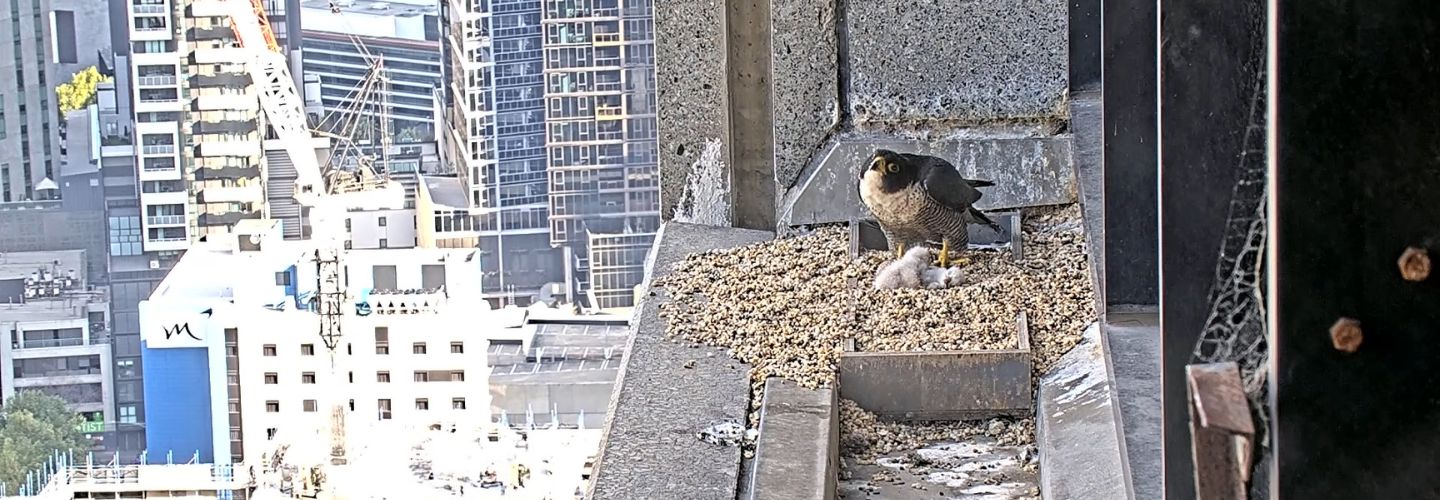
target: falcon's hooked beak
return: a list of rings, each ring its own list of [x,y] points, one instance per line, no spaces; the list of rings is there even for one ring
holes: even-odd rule
[[[893,163],[888,163],[883,157],[877,156],[872,159],[872,160],[868,168],[870,170],[878,170],[883,175],[898,172],[899,168],[897,164]]]

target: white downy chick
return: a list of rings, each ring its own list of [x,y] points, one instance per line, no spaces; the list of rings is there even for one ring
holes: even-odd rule
[[[943,289],[955,287],[962,285],[965,281],[965,277],[961,267],[953,266],[947,269],[935,267],[930,267],[924,271],[923,280],[927,289]]]
[[[930,254],[929,249],[918,246],[909,250],[899,259],[883,266],[877,273],[875,279],[875,289],[912,288],[920,288],[923,284],[923,274],[929,266]]]

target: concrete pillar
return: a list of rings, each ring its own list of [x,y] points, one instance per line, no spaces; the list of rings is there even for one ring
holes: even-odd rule
[[[776,199],[775,156],[774,131],[772,127],[771,46],[771,0],[727,0],[726,5],[726,28],[729,154],[731,166],[731,199],[734,227],[767,230],[774,228]]]

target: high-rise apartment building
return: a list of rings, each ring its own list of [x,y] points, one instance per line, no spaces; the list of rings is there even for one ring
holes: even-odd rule
[[[266,210],[265,176],[260,168],[265,130],[256,92],[246,65],[250,60],[248,49],[239,47],[228,17],[243,0],[132,0],[129,28],[136,122],[145,250],[168,251],[185,249],[191,241],[222,232],[239,220],[262,217]],[[293,52],[299,37],[287,36],[298,19],[298,5],[266,1],[274,29],[283,49]]]
[[[4,0],[0,5],[0,72],[6,82],[0,85],[0,202],[15,202],[56,199],[61,195],[57,184],[61,169],[60,141],[61,119],[55,87],[68,81],[77,70],[100,63],[98,55],[110,40],[107,3],[90,0]]]
[[[486,291],[530,293],[549,282],[562,282],[602,308],[631,306],[634,288],[643,278],[643,261],[659,225],[652,2],[645,0],[566,0],[465,2],[454,0],[446,4],[447,49],[450,75],[448,152],[468,190],[482,230],[481,247],[487,274]],[[539,262],[542,272],[527,272],[531,262]]]
[[[598,308],[626,307],[633,304],[635,287],[643,280],[645,257],[660,223],[654,55],[653,7],[652,0],[544,0],[547,148],[549,163],[549,220],[551,243],[570,249],[573,273],[571,282],[588,291]]]
[[[515,297],[525,302],[546,284],[566,282],[564,249],[552,246],[548,228],[549,203],[546,180],[544,81],[542,2],[538,0],[493,0],[486,2],[454,0],[447,3],[446,40],[450,137],[445,138],[450,158],[467,192],[479,238],[484,274],[482,288],[488,298]]]

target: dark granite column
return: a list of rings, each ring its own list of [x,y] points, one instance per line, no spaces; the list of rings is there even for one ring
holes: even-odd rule
[[[1069,36],[1069,80],[1071,90],[1086,90],[1099,89],[1101,81],[1101,0],[1068,0]]]
[[[1263,336],[1263,318],[1258,313],[1258,302],[1245,302],[1254,293],[1232,279],[1238,266],[1243,274],[1254,270],[1255,258],[1244,258],[1247,243],[1263,243],[1264,233],[1252,233],[1257,216],[1263,214],[1265,183],[1264,124],[1265,0],[1245,0],[1228,3],[1163,0],[1161,4],[1161,31],[1165,40],[1161,69],[1161,236],[1164,250],[1160,269],[1164,281],[1162,363],[1166,499],[1195,499],[1185,369],[1189,363],[1239,361],[1239,351],[1208,349],[1197,359],[1196,346],[1203,331],[1227,345],[1247,335]],[[1232,316],[1255,312],[1239,323],[1239,327],[1229,327]]]
[[[1440,79],[1440,12],[1430,0],[1366,2],[1331,0],[1279,1],[1276,184],[1277,237],[1272,239],[1279,261],[1276,270],[1277,364],[1273,371],[1278,419],[1278,491],[1280,498],[1330,499],[1377,498],[1436,498],[1440,491],[1440,367],[1440,277],[1433,273],[1421,283],[1403,280],[1396,263],[1407,246],[1431,243],[1429,255],[1440,256],[1433,239],[1440,235],[1440,97],[1434,86]],[[1359,320],[1363,341],[1354,353],[1344,353],[1332,346],[1329,330],[1342,316]]]
[[[1104,182],[1104,296],[1107,309],[1123,306],[1154,306],[1158,304],[1158,282],[1156,92],[1156,2],[1143,0],[1103,0],[1102,58],[1103,62]]]

